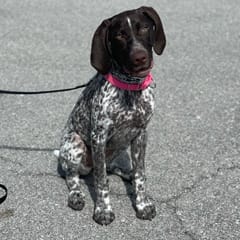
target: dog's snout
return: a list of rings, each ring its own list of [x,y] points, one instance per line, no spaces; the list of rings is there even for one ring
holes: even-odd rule
[[[138,66],[140,66],[146,64],[147,60],[147,52],[143,50],[139,49],[135,50],[131,53],[131,57],[130,55],[133,65]]]

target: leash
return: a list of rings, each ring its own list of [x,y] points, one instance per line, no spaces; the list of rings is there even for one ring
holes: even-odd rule
[[[40,91],[20,91],[2,90],[0,88],[0,94],[4,94],[19,95],[28,95],[45,94],[52,93],[63,92],[75,90],[81,88],[83,88],[89,85],[90,82],[88,82],[88,83],[76,86],[71,88],[59,89],[52,90]],[[0,189],[3,189],[5,192],[4,196],[0,197],[0,204],[2,204],[6,199],[8,195],[8,191],[7,187],[1,184],[0,185]]]
[[[60,89],[51,90],[41,91],[19,91],[5,90],[1,90],[0,88],[0,94],[4,94],[19,95],[28,95],[45,94],[52,93],[63,92],[75,90],[81,88],[83,88],[89,85],[89,83],[84,84],[80,85],[70,88]]]
[[[0,188],[4,190],[5,192],[4,196],[2,197],[0,197],[0,204],[1,204],[6,200],[8,193],[8,189],[5,187],[7,186],[5,186],[1,184],[0,183]]]

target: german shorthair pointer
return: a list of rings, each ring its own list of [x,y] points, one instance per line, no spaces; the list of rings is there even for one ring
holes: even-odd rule
[[[81,210],[84,206],[84,195],[81,189],[79,175],[86,175],[93,169],[96,198],[93,219],[98,223],[102,225],[110,224],[115,218],[109,199],[109,187],[107,175],[111,161],[130,146],[131,150],[131,163],[132,167],[131,176],[127,176],[119,169],[115,169],[115,173],[132,180],[135,194],[134,206],[138,218],[151,220],[156,214],[155,207],[150,197],[145,194],[145,170],[144,163],[147,140],[146,128],[153,113],[154,102],[152,77],[150,72],[153,66],[152,47],[157,55],[162,54],[166,42],[164,32],[160,18],[155,10],[150,7],[141,7],[134,10],[126,11],[103,21],[93,36],[91,54],[91,64],[98,72],[89,83],[80,96],[70,115],[64,130],[59,150],[54,151],[58,159],[59,165],[65,174],[66,183],[69,189],[68,205],[75,210]]]

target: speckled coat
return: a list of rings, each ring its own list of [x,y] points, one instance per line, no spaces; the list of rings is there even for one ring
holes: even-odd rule
[[[146,89],[133,91],[118,88],[105,79],[104,74],[117,69],[113,66],[117,64],[119,72],[131,85],[132,77],[141,83],[141,78],[149,74],[152,67],[152,46],[157,54],[161,54],[165,46],[165,37],[159,16],[154,9],[147,7],[142,7],[138,9],[124,12],[102,22],[96,31],[93,38],[91,57],[91,63],[98,71],[97,75],[91,80],[80,96],[68,119],[61,139],[60,150],[55,152],[58,158],[61,171],[64,175],[69,190],[68,205],[75,210],[81,210],[84,206],[85,202],[80,182],[79,175],[86,175],[93,169],[96,198],[93,217],[96,222],[102,225],[110,224],[115,218],[110,202],[107,170],[111,170],[124,178],[132,181],[135,195],[134,205],[137,217],[150,220],[155,217],[156,211],[152,200],[145,192],[145,155],[147,140],[146,128],[153,114],[154,104],[153,88],[154,84],[149,85]],[[111,169],[111,161],[129,146],[131,150],[131,161],[132,171],[128,176],[119,169]]]
[[[144,162],[146,142],[146,127],[153,113],[154,104],[153,85],[142,91],[127,91],[116,88],[106,81],[102,75],[98,73],[91,81],[89,85],[82,93],[69,117],[62,136],[59,157],[59,162],[66,175],[67,183],[70,190],[69,205],[75,209],[81,209],[84,204],[84,195],[81,190],[80,183],[77,175],[85,175],[89,173],[94,165],[95,184],[100,195],[104,195],[97,204],[99,206],[95,211],[100,211],[98,208],[107,207],[109,213],[111,213],[108,194],[109,188],[107,179],[106,170],[110,164],[111,160],[124,150],[131,146],[131,152],[134,178],[135,182],[134,186],[139,194],[137,201],[142,205],[150,201],[140,193],[145,191],[144,188],[145,175],[144,170]]]

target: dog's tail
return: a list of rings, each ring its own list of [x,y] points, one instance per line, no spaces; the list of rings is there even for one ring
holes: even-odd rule
[[[56,158],[59,158],[60,154],[60,151],[58,150],[54,150],[53,153]]]

